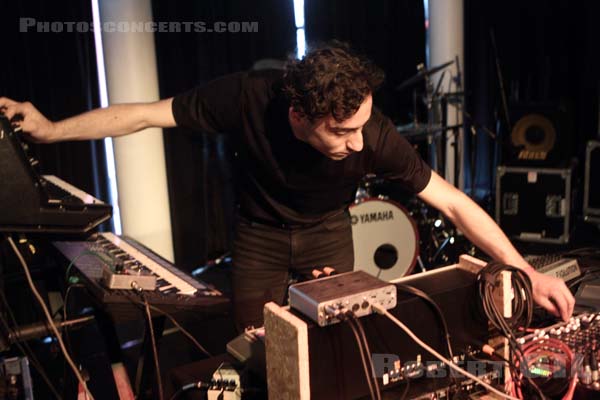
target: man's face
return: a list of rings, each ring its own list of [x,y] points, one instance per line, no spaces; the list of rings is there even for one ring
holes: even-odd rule
[[[290,108],[289,117],[293,132],[297,138],[309,144],[314,148],[326,156],[334,160],[342,160],[352,153],[361,151],[363,147],[363,142],[362,129],[369,119],[372,111],[372,96],[368,95],[365,99],[355,114],[342,122],[338,122],[330,115],[317,120],[312,123],[305,118],[301,116]]]

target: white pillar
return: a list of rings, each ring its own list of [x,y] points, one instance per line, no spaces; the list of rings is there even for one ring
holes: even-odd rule
[[[114,139],[114,147],[119,200],[124,234],[134,238],[169,260],[174,261],[173,248],[162,129],[151,128],[136,134]],[[151,9],[151,0],[100,0],[99,5],[101,22],[112,31],[104,30],[102,34],[109,103],[148,102],[159,100],[159,93],[153,32],[119,32],[119,22],[149,22],[153,20]],[[106,23],[115,23],[114,27]]]
[[[463,15],[464,9],[463,0],[428,0],[429,20],[429,63],[428,68],[439,65],[452,60],[459,59],[460,73],[464,74],[464,32]],[[446,163],[446,179],[459,188],[464,189],[464,176],[462,167],[464,158],[463,137],[462,129],[447,132]],[[447,71],[442,88],[443,92],[462,90],[462,87],[457,87],[456,82],[450,81],[448,75],[450,71],[452,76],[457,76],[457,66],[455,62]],[[447,125],[454,125],[462,123],[462,114],[457,107],[449,105],[447,111]],[[459,166],[459,182],[455,182],[455,166]],[[461,160],[455,160],[455,145],[459,145],[458,152]],[[435,83],[441,77],[441,72],[433,76]],[[464,86],[464,76],[460,76],[460,82]],[[453,134],[458,131],[458,135]]]

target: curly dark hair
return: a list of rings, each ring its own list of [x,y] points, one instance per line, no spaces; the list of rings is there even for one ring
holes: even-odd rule
[[[354,54],[346,43],[334,42],[310,50],[301,60],[291,60],[286,64],[285,69],[283,89],[293,109],[303,115],[311,122],[331,114],[337,122],[342,122],[355,114],[366,97],[371,94],[380,86],[384,79],[384,72],[367,59]]]

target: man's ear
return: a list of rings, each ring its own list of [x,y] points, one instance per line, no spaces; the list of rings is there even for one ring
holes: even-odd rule
[[[304,120],[304,116],[299,112],[295,110],[294,109],[293,107],[289,107],[289,111],[288,112],[290,121],[291,121],[295,124],[301,124]]]

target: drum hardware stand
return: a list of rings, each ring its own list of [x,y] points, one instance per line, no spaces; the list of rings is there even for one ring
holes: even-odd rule
[[[371,190],[372,186],[376,184],[380,180],[376,181],[377,177],[375,174],[369,173],[364,176],[361,180],[356,190],[354,203],[357,204],[364,202],[368,199],[373,197]]]
[[[462,112],[470,121],[468,125],[472,137],[471,141],[472,145],[471,152],[471,161],[470,159],[471,167],[470,172],[471,186],[470,197],[475,199],[475,187],[476,173],[477,151],[476,147],[477,145],[477,135],[479,130],[480,130],[487,134],[491,139],[494,143],[494,147],[499,146],[500,139],[498,135],[494,132],[488,128],[476,122],[473,117],[470,113],[463,109]]]
[[[422,272],[424,272],[428,271],[425,266],[422,260],[421,255],[418,255],[417,258],[417,264]]]
[[[416,110],[417,97],[416,90],[413,91],[413,123],[408,127],[399,127],[399,131],[408,133],[407,137],[417,137],[425,136],[427,143],[429,156],[428,161],[433,170],[439,173],[444,169],[443,163],[445,158],[443,152],[439,153],[443,142],[441,137],[443,133],[451,129],[460,128],[462,124],[450,127],[443,124],[444,116],[443,108],[449,95],[456,96],[462,96],[460,92],[440,94],[442,84],[447,73],[443,70],[457,61],[452,60],[443,64],[427,69],[422,63],[417,66],[417,74],[397,86],[395,90],[401,90],[418,82],[424,79],[425,85],[425,92],[421,98],[427,109],[427,122],[424,128],[419,123]],[[443,72],[435,84],[432,80],[432,75],[442,70]]]
[[[441,75],[435,88],[429,74],[424,74],[425,86],[425,92],[424,99],[427,109],[427,142],[430,149],[430,160],[431,166],[438,174],[441,170],[441,166],[443,162],[443,157],[439,149],[441,142],[440,136],[434,136],[433,131],[434,123],[442,120],[442,111],[443,97],[440,97],[438,93],[443,79],[445,75],[445,70]],[[422,72],[424,69],[423,63],[418,66]],[[449,66],[452,62],[444,64]]]

